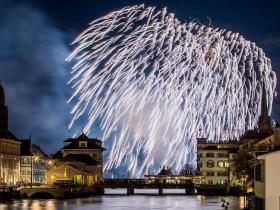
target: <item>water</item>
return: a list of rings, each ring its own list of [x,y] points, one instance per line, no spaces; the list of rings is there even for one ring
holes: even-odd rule
[[[162,196],[153,195],[157,191],[149,190],[139,190],[134,193],[150,193],[147,195],[142,195],[126,196],[124,190],[111,190],[105,192],[111,195],[108,195],[91,197],[87,198],[69,199],[33,199],[17,200],[9,202],[0,203],[0,210],[15,210],[19,209],[26,210],[86,210],[107,210],[111,209],[116,210],[130,210],[132,209],[137,210],[156,209],[160,210],[164,209],[169,210],[179,209],[190,210],[223,210],[221,199],[223,198],[230,203],[228,210],[242,210],[244,201],[243,197],[232,197],[210,196],[194,196],[176,195],[173,193],[180,193],[177,191],[169,191],[165,190],[164,192],[170,195]]]

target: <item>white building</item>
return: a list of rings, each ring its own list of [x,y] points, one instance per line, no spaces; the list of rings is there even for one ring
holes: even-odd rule
[[[234,180],[233,172],[233,168],[231,167],[231,163],[233,159],[237,152],[239,146],[238,142],[234,141],[220,142],[216,143],[208,141],[203,138],[197,139],[197,168],[200,176],[201,176],[204,183],[199,184],[225,184],[229,182],[233,184]]]
[[[254,200],[255,210],[280,210],[280,164],[279,166],[280,160],[280,150],[277,151],[261,155],[257,157],[258,162],[255,166],[255,173],[254,184],[255,198]]]

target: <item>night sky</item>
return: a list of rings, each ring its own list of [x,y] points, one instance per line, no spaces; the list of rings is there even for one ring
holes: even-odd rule
[[[166,6],[180,21],[196,20],[207,25],[211,24],[215,27],[224,28],[242,34],[246,39],[257,43],[271,60],[273,69],[279,76],[280,66],[280,1],[250,1],[240,0],[231,1],[173,0],[144,1],[98,0],[28,0],[14,1],[0,0],[0,79],[5,88],[7,105],[9,106],[9,128],[19,138],[27,138],[31,133],[33,141],[39,145],[48,152],[53,153],[62,146],[63,140],[71,135],[74,131],[68,131],[67,127],[71,117],[70,112],[72,105],[65,103],[71,94],[71,88],[66,84],[70,77],[71,64],[65,62],[66,57],[72,49],[71,42],[81,31],[87,27],[87,23],[110,12],[121,8],[125,6],[144,3],[149,6],[156,6],[160,9]],[[91,137],[99,137],[98,129],[93,129]],[[280,119],[276,112],[277,106],[274,106],[273,119]],[[77,126],[76,130],[81,130]]]

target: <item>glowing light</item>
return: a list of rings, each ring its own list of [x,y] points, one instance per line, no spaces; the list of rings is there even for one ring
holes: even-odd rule
[[[224,29],[210,27],[191,21],[183,24],[164,8],[158,12],[154,7],[147,7],[142,5],[123,8],[113,12],[90,23],[89,27],[77,37],[73,43],[76,47],[66,60],[75,62],[72,72],[72,77],[69,82],[74,89],[73,96],[68,100],[78,100],[72,110],[73,118],[70,124],[69,129],[82,115],[87,115],[88,118],[83,130],[86,134],[90,133],[93,124],[101,121],[100,126],[103,141],[108,144],[109,153],[105,165],[105,169],[125,168],[134,177],[158,172],[161,166],[169,166],[178,172],[187,163],[195,163],[195,151],[196,137],[207,137],[213,141],[230,139],[238,137],[245,129],[253,129],[257,124],[260,107],[262,84],[266,85],[270,111],[276,84],[276,75],[271,69],[271,63],[262,50],[256,44],[246,40],[240,35]]]
[[[39,156],[35,155],[37,156],[34,156],[34,161],[37,162],[39,161]]]

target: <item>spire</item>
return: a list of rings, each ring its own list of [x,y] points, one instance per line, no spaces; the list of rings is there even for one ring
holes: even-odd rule
[[[0,81],[0,131],[8,131],[8,109],[5,105],[5,98],[4,89]]]
[[[4,89],[1,83],[1,80],[0,83],[0,104],[1,108],[3,106],[5,106],[5,98]]]
[[[261,106],[261,112],[259,118],[259,130],[261,131],[265,130],[270,129],[270,117],[268,111],[267,98],[267,94],[265,86],[265,84],[263,81],[262,89]]]

